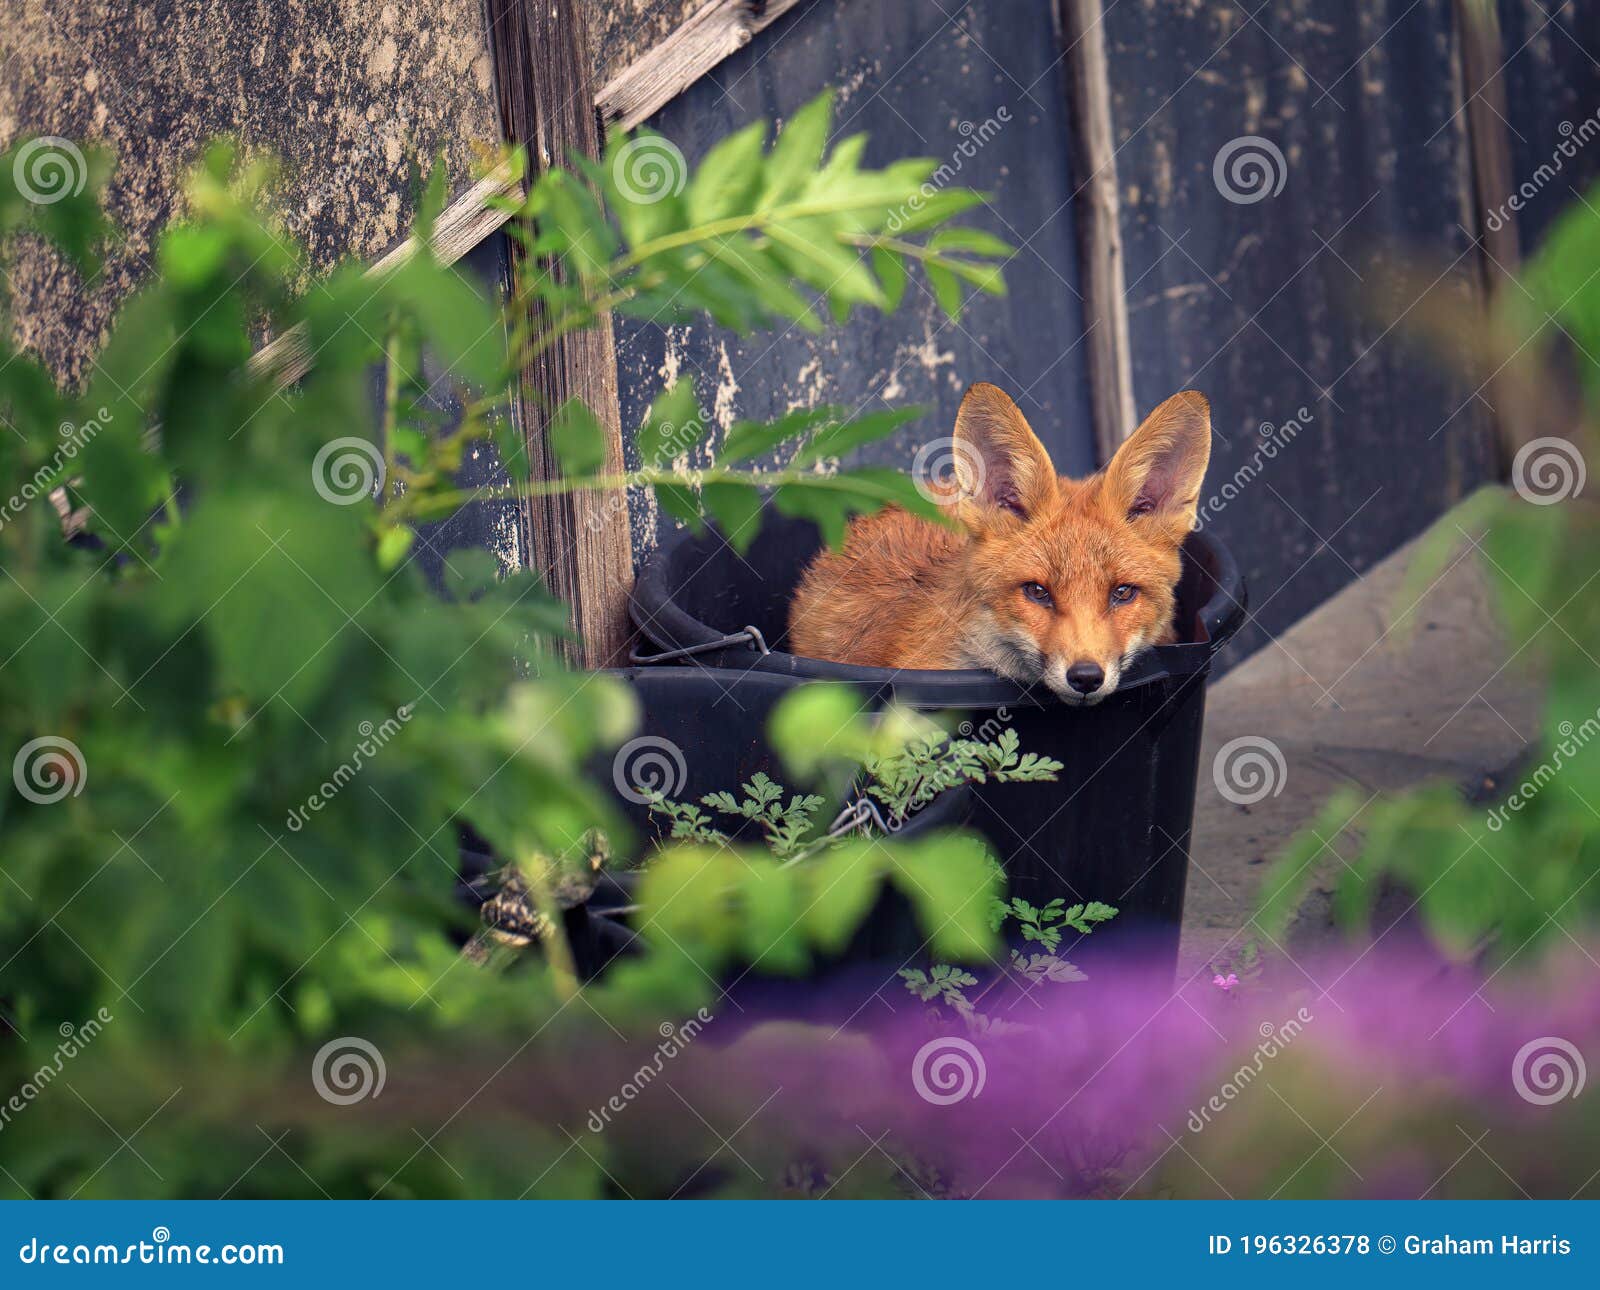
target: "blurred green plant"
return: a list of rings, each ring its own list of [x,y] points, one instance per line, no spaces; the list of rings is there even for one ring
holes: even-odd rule
[[[1520,396],[1501,410],[1513,431],[1557,418],[1574,368],[1584,399],[1566,428],[1571,437],[1532,438],[1515,455],[1512,489],[1485,488],[1441,519],[1422,542],[1399,597],[1405,617],[1466,545],[1474,547],[1506,633],[1508,662],[1538,673],[1544,692],[1540,738],[1507,773],[1511,794],[1501,801],[1468,802],[1455,785],[1443,783],[1372,802],[1354,789],[1338,792],[1269,872],[1258,917],[1269,936],[1280,937],[1329,847],[1349,855],[1336,880],[1335,911],[1346,928],[1362,930],[1388,879],[1402,887],[1437,942],[1456,955],[1480,953],[1498,965],[1545,950],[1600,922],[1600,752],[1585,746],[1600,729],[1600,669],[1592,642],[1600,638],[1600,512],[1583,490],[1600,402],[1600,293],[1592,265],[1600,261],[1599,188],[1565,212],[1519,278],[1498,295],[1495,312],[1467,336],[1486,374]],[[1448,334],[1460,342],[1459,321]]]
[[[848,516],[893,502],[927,515],[931,508],[897,472],[813,469],[901,425],[903,411],[845,419],[830,409],[732,429],[715,470],[672,470],[667,427],[708,426],[686,381],[665,391],[634,439],[643,468],[620,479],[597,473],[592,412],[576,404],[554,411],[562,479],[528,481],[526,449],[502,412],[528,354],[614,308],[664,320],[702,313],[742,328],[897,304],[908,258],[922,262],[947,308],[949,274],[998,291],[997,239],[935,231],[978,196],[953,189],[913,228],[885,231],[933,168],[931,160],[863,170],[859,136],[824,154],[826,99],[797,114],[769,152],[759,125],[717,147],[677,197],[641,206],[616,187],[608,162],[540,177],[510,225],[526,254],[514,319],[534,295],[544,323],[511,346],[494,308],[427,248],[445,188],[436,168],[420,197],[418,253],[385,274],[345,264],[299,296],[303,255],[257,208],[269,170],[215,144],[189,179],[184,218],[159,238],[152,277],[124,306],[80,391],[63,391],[0,318],[0,481],[0,747],[17,760],[0,804],[1,1087],[18,1087],[47,1058],[58,1027],[107,1009],[116,1019],[73,1064],[73,1079],[129,1130],[188,1088],[149,1170],[66,1094],[42,1098],[5,1127],[4,1191],[47,1195],[360,1194],[490,1194],[527,1187],[500,1130],[465,1129],[451,1170],[424,1156],[403,1123],[329,1126],[303,1164],[262,1157],[255,1124],[303,1122],[312,1098],[302,1055],[333,1037],[361,1036],[388,1054],[501,1052],[571,1032],[573,980],[559,959],[516,977],[478,971],[458,953],[471,921],[455,900],[458,823],[470,824],[503,857],[531,872],[543,856],[579,866],[596,827],[625,847],[626,830],[581,767],[634,729],[631,692],[611,678],[565,671],[548,648],[568,617],[530,572],[503,573],[484,551],[450,555],[441,599],[407,557],[418,525],[472,500],[452,479],[469,443],[492,439],[523,494],[644,484],[687,521],[707,511],[743,540],[761,487],[836,538]],[[711,997],[720,968],[742,959],[802,971],[811,949],[841,946],[887,876],[916,869],[920,911],[942,955],[985,955],[992,941],[981,915],[991,876],[959,837],[844,844],[806,867],[725,848],[675,847],[653,865],[639,893],[647,952],[608,978],[580,1012],[629,1028]],[[14,182],[23,142],[0,157],[0,236],[45,236],[88,272],[108,232],[99,202],[109,163],[89,152],[80,187],[41,203]],[[250,360],[262,337],[299,326],[316,364],[293,389]],[[436,354],[462,389],[463,421],[448,431],[425,410],[422,352]],[[573,1160],[548,1175],[557,1195],[593,1190],[598,1167]],[[734,469],[791,440],[800,446],[785,470]],[[376,413],[370,375],[386,373]]]

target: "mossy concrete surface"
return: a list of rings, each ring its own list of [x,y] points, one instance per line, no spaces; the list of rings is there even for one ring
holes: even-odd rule
[[[9,287],[16,339],[41,354],[62,379],[81,381],[119,302],[151,269],[152,244],[160,228],[181,209],[181,176],[211,137],[232,134],[252,153],[271,153],[285,163],[276,195],[284,230],[309,248],[308,274],[324,271],[344,255],[373,258],[407,235],[412,209],[408,159],[443,155],[456,190],[469,183],[476,146],[493,145],[500,135],[479,0],[232,0],[0,0],[0,148],[27,132],[98,141],[114,151],[120,163],[110,193],[110,212],[126,236],[98,279],[88,284],[41,246],[19,246],[11,258]]]

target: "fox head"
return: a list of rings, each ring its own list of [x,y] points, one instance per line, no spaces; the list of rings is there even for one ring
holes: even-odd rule
[[[1197,498],[1210,453],[1209,404],[1193,390],[1174,395],[1153,411],[1100,473],[1080,481],[1058,476],[1048,454],[1013,401],[996,386],[980,382],[966,391],[955,427],[955,517],[969,536],[965,553],[968,605],[962,621],[966,649],[986,667],[1027,684],[1040,680],[1069,704],[1095,704],[1116,690],[1126,668],[1141,651],[1170,637],[1181,564],[1179,550],[1194,526]]]

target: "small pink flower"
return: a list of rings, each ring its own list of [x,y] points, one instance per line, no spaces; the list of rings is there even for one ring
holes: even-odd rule
[[[1230,973],[1225,977],[1221,974],[1214,975],[1212,984],[1226,992],[1238,985],[1239,980],[1236,974]]]

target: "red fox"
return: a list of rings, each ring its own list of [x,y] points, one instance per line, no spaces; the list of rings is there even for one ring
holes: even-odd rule
[[[902,669],[987,669],[1026,684],[1041,681],[1069,704],[1095,704],[1115,691],[1126,668],[1142,650],[1177,638],[1173,621],[1181,546],[1194,524],[1197,500],[1210,455],[1210,405],[1194,390],[1176,394],[1156,408],[1101,472],[1082,481],[1057,476],[1048,454],[1013,401],[993,384],[971,385],[958,411],[954,437],[954,479],[939,496],[959,525],[951,529],[894,508],[852,521],[842,550],[822,553],[807,567],[790,608],[788,643],[794,653],[823,660]]]

